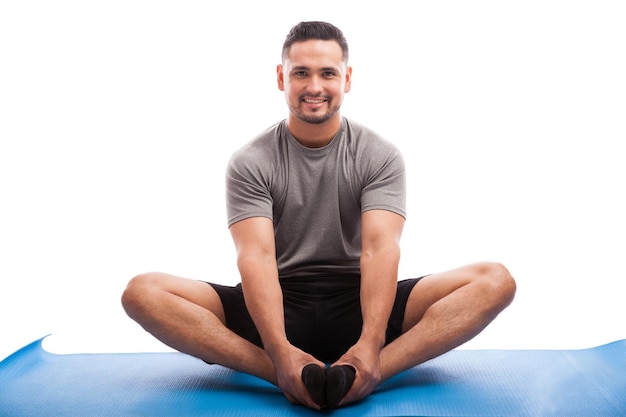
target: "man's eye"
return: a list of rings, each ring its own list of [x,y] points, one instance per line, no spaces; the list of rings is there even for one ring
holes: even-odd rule
[[[306,72],[304,71],[298,71],[293,74],[298,77],[302,77],[306,76]]]
[[[329,78],[331,78],[335,76],[335,73],[331,71],[324,72],[324,77]]]

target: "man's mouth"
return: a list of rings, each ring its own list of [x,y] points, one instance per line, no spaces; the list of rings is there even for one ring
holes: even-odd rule
[[[327,99],[319,98],[306,98],[306,97],[301,100],[308,104],[320,104],[325,102],[326,100]]]

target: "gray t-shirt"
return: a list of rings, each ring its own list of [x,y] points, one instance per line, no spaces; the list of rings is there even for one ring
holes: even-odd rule
[[[307,148],[300,144],[290,133],[284,120],[271,127],[233,154],[227,168],[226,179],[226,193],[228,225],[250,217],[262,216],[273,220],[279,275],[281,279],[301,276],[360,274],[361,234],[361,212],[373,209],[385,209],[405,217],[405,174],[403,157],[395,146],[364,126],[343,118],[340,130],[327,146],[320,148]]]

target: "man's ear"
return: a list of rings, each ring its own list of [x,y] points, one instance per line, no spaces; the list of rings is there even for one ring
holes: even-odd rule
[[[346,69],[345,80],[345,85],[344,92],[347,93],[351,90],[352,71],[352,67],[348,66]]]
[[[276,72],[277,70],[277,84],[280,91],[284,91],[284,77],[283,66],[280,64],[278,64],[277,67]]]

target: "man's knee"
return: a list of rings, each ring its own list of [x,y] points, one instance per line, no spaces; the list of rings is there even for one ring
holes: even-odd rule
[[[493,297],[495,302],[503,309],[510,304],[514,298],[516,290],[516,284],[515,280],[507,268],[502,264],[494,262],[484,262],[476,265],[476,278],[484,287],[485,291]]]
[[[123,307],[128,314],[132,316],[132,312],[133,312],[140,308],[145,299],[147,298],[152,290],[158,287],[158,273],[145,273],[136,276],[131,279],[122,293],[121,301]]]

